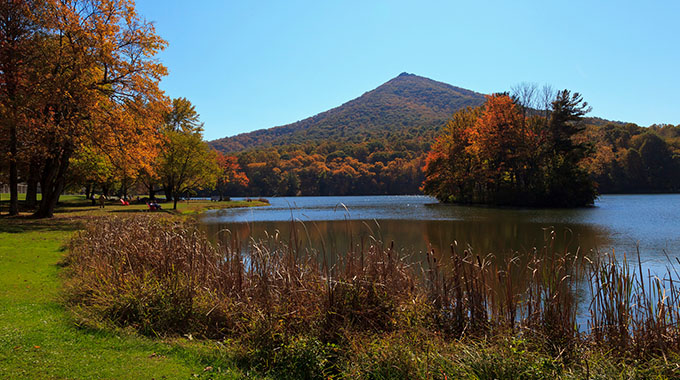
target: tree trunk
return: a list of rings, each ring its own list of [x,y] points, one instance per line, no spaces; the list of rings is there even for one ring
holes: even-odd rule
[[[25,204],[27,209],[34,210],[37,204],[37,189],[40,175],[39,174],[40,167],[37,159],[32,159],[29,166],[29,171],[27,181],[27,185],[26,200]]]
[[[39,218],[47,218],[52,217],[62,191],[65,185],[65,177],[72,151],[71,147],[66,147],[56,157],[48,159],[45,164],[45,168],[43,172],[43,178],[41,182],[42,198],[38,210],[34,213],[34,217]]]
[[[17,139],[18,109],[18,98],[21,58],[19,47],[23,32],[21,24],[24,15],[16,12],[21,10],[15,4],[11,2],[3,4],[3,19],[2,64],[0,69],[3,73],[3,92],[6,97],[3,101],[3,107],[7,112],[3,118],[7,124],[2,126],[7,128],[9,140],[9,180],[10,194],[9,215],[15,215],[19,214],[18,199],[18,168],[17,159],[18,143]]]
[[[9,215],[18,215],[19,211],[18,204],[18,181],[17,158],[17,138],[16,123],[15,125],[13,119],[10,126],[9,141],[10,146],[9,175],[10,198]]]
[[[166,183],[164,190],[166,201],[170,202],[173,198],[173,190],[171,185],[167,184]]]
[[[91,184],[87,183],[85,187],[85,191],[86,199],[90,199],[91,192],[92,188]]]
[[[127,199],[128,188],[127,179],[127,178],[122,179],[121,188],[122,197],[123,199]]]
[[[177,209],[178,195],[176,192],[173,197],[173,210],[176,210]]]
[[[93,182],[91,185],[91,191],[89,199],[91,200],[91,204],[92,206],[96,206],[96,198],[95,196],[96,186]]]

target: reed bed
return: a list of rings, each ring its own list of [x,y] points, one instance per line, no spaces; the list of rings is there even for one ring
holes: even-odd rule
[[[589,337],[596,344],[611,348],[619,353],[633,353],[636,357],[652,354],[664,354],[670,351],[680,353],[680,333],[678,324],[680,320],[680,296],[678,287],[680,278],[672,260],[667,254],[668,263],[665,273],[653,275],[649,269],[644,270],[638,250],[636,260],[632,264],[625,254],[620,262],[614,253],[596,257],[590,267],[590,291],[592,298],[588,323]]]
[[[273,234],[260,241],[241,242],[234,238],[229,245],[214,245],[194,224],[144,217],[97,220],[72,239],[67,259],[69,275],[66,285],[67,300],[83,323],[105,321],[149,335],[189,334],[209,338],[236,338],[250,342],[259,351],[299,342],[300,336],[311,337],[324,344],[345,344],[348,336],[367,336],[427,331],[445,340],[473,339],[480,341],[504,336],[541,341],[558,353],[586,344],[608,348],[619,354],[639,357],[680,351],[680,338],[677,324],[680,319],[680,294],[677,288],[679,277],[671,261],[663,278],[645,272],[639,256],[634,266],[625,256],[620,262],[614,254],[587,257],[577,252],[554,252],[555,233],[551,234],[544,247],[506,259],[477,255],[470,249],[459,250],[455,243],[446,254],[430,251],[423,263],[414,264],[412,258],[378,240],[362,241],[340,256],[301,248],[300,237]],[[578,317],[579,304],[577,295],[585,287],[590,294],[589,315]],[[586,330],[578,327],[579,318],[586,323]]]
[[[298,242],[274,234],[261,241],[250,241],[244,253],[241,242],[234,239],[228,247],[212,244],[196,226],[174,221],[160,221],[154,218],[134,218],[102,220],[93,223],[72,239],[68,258],[70,277],[66,284],[67,301],[74,306],[91,311],[93,315],[121,326],[131,326],[148,335],[192,334],[213,338],[252,335],[267,341],[275,341],[283,336],[310,331],[327,339],[336,339],[341,331],[385,331],[395,328],[399,307],[418,299],[413,272],[408,264],[390,249],[373,243],[360,252],[349,254],[333,264],[319,258],[319,253],[300,250]]]
[[[536,249],[523,255],[514,255],[500,260],[493,255],[481,257],[472,253],[471,248],[459,253],[456,244],[451,244],[450,259],[446,264],[437,263],[435,251],[427,255],[425,287],[432,306],[436,313],[436,325],[439,330],[454,337],[525,336],[548,342],[559,349],[572,346],[577,342],[579,331],[576,321],[577,307],[575,292],[578,280],[583,274],[583,257],[567,252],[553,252],[555,236],[553,232],[545,246],[540,250]]]

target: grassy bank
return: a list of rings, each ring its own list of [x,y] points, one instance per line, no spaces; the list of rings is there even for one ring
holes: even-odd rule
[[[145,213],[146,205],[125,206],[109,205],[103,210],[92,206],[80,196],[65,196],[54,218],[49,220],[32,220],[23,216],[19,218],[0,217],[0,378],[13,379],[162,379],[213,378],[241,378],[243,374],[228,363],[215,357],[215,344],[179,338],[164,340],[150,339],[125,330],[109,331],[79,327],[63,305],[62,292],[61,263],[65,254],[65,246],[74,232],[82,228],[90,218],[114,216],[133,211],[163,217],[168,213]],[[194,212],[203,207],[216,207],[209,202],[179,203],[179,212]],[[222,202],[219,206],[230,207],[243,206],[238,203]]]
[[[105,202],[104,208],[100,208],[98,199],[94,205],[91,200],[86,199],[80,195],[62,195],[58,206],[55,211],[55,215],[58,221],[65,218],[84,217],[95,217],[144,213],[151,212],[145,203],[138,203],[132,202],[128,205],[122,205],[118,199],[112,199]],[[255,199],[253,200],[247,200],[216,202],[212,202],[208,200],[185,200],[178,202],[176,210],[172,210],[172,202],[161,203],[162,209],[153,213],[161,213],[179,215],[188,215],[197,214],[206,210],[266,206],[269,204],[265,199]],[[0,194],[0,215],[7,212],[9,205],[9,194]],[[19,201],[25,200],[25,194],[19,194]],[[31,213],[23,209],[22,216],[27,216]]]

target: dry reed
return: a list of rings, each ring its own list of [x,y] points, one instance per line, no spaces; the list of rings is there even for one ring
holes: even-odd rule
[[[543,248],[506,259],[475,255],[469,248],[460,253],[454,243],[446,257],[431,250],[421,265],[414,265],[400,252],[378,240],[360,241],[338,256],[301,248],[300,238],[294,233],[284,238],[275,233],[260,241],[239,242],[235,237],[226,247],[213,244],[194,225],[145,217],[97,220],[72,239],[68,260],[71,273],[67,285],[68,302],[98,320],[107,320],[121,326],[133,326],[143,333],[152,335],[191,334],[214,338],[236,336],[253,341],[259,346],[276,345],[294,336],[311,334],[323,341],[339,341],[345,333],[377,333],[415,327],[433,330],[446,337],[533,336],[561,350],[585,341],[617,349],[622,354],[646,355],[680,350],[680,337],[676,329],[680,318],[678,278],[671,261],[664,277],[644,276],[639,254],[636,267],[624,257],[620,263],[613,254],[589,259],[579,253],[555,252],[553,248],[556,237],[553,232]],[[585,318],[588,329],[584,334],[577,324],[577,293],[584,282],[591,292],[590,315]]]

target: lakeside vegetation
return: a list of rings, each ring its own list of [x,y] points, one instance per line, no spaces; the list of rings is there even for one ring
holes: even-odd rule
[[[170,220],[139,218],[99,220],[73,239],[67,259],[66,300],[80,325],[109,329],[131,327],[145,336],[188,336],[225,342],[224,352],[237,366],[278,378],[529,378],[616,378],[620,376],[672,378],[677,375],[679,295],[674,285],[678,277],[671,269],[661,278],[647,278],[643,267],[608,255],[587,261],[581,256],[550,251],[550,240],[542,250],[503,260],[456,251],[437,256],[433,252],[425,263],[414,266],[395,247],[378,241],[342,254],[330,263],[321,252],[300,250],[298,241],[273,235],[267,241],[253,241],[245,253],[237,242],[223,248],[212,245],[193,225]],[[577,290],[584,279],[593,300],[581,330],[576,326]]]
[[[218,378],[212,374],[220,370],[220,379],[242,379],[245,375],[232,365],[214,355],[215,343],[193,341],[177,338],[162,340],[146,338],[124,330],[117,331],[85,328],[76,324],[63,302],[63,261],[71,235],[97,218],[108,218],[117,215],[133,215],[137,213],[159,218],[180,218],[180,215],[169,212],[150,213],[143,211],[147,206],[123,206],[109,203],[103,210],[93,206],[81,196],[63,196],[52,219],[33,219],[27,214],[17,217],[0,216],[0,373],[5,377],[14,379],[97,378],[133,379],[148,378],[187,379],[195,374],[202,378]],[[179,203],[178,211],[184,212],[200,206],[214,207],[215,202]],[[6,210],[8,206],[7,195],[3,194],[2,208]],[[204,371],[208,365],[214,366],[214,371]]]
[[[674,378],[678,372],[677,337],[667,317],[677,318],[677,295],[660,304],[655,297],[646,298],[653,313],[645,313],[647,305],[635,299],[635,265],[618,272],[604,261],[597,274],[618,274],[622,287],[603,287],[599,293],[607,303],[597,309],[598,326],[619,326],[584,339],[570,322],[576,305],[559,298],[566,314],[555,315],[565,328],[549,330],[572,338],[564,340],[547,339],[541,325],[551,317],[549,313],[531,313],[535,319],[519,319],[512,333],[510,305],[517,305],[516,316],[525,318],[528,304],[504,302],[517,295],[496,292],[491,285],[504,281],[517,293],[541,277],[557,279],[570,263],[540,259],[541,275],[527,278],[503,275],[507,268],[515,274],[529,270],[526,260],[495,262],[492,257],[467,257],[460,251],[459,271],[449,271],[444,263],[425,263],[426,271],[420,274],[397,253],[399,248],[378,242],[364,248],[363,262],[359,247],[346,259],[325,266],[283,237],[257,243],[243,256],[231,248],[212,246],[196,228],[177,213],[125,212],[131,206],[107,205],[105,209],[94,208],[81,196],[70,197],[58,207],[53,219],[0,218],[0,265],[2,292],[0,370],[17,378],[133,378],[146,377],[187,378],[195,374],[202,378],[438,378],[491,379]],[[545,289],[545,298],[564,288],[559,284],[551,290]],[[668,282],[663,283],[668,295],[673,294]],[[613,284],[611,275],[599,283]],[[245,262],[251,254],[259,261]],[[211,206],[207,200],[195,203]],[[209,257],[229,258],[216,261]]]

